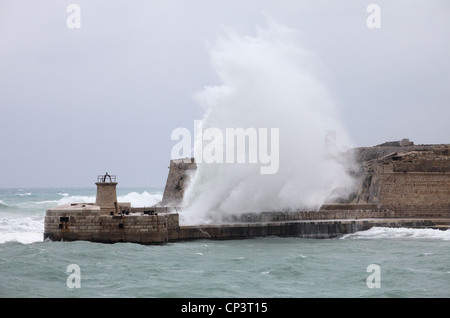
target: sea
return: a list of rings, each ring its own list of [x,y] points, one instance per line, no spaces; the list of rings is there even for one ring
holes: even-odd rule
[[[202,298],[354,298],[450,298],[450,230],[391,228],[378,227],[332,239],[316,239],[267,237],[237,240],[198,240],[157,245],[143,245],[131,243],[105,244],[81,241],[69,242],[43,241],[45,209],[66,203],[95,201],[95,188],[54,188],[50,189],[22,188],[4,189],[0,190],[0,298]],[[118,190],[118,200],[131,202],[133,206],[151,206],[162,198],[162,188],[124,188]]]

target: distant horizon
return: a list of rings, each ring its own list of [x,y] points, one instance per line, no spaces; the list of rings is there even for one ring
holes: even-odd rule
[[[29,186],[4,186],[0,185],[0,189],[50,189],[74,189],[78,188],[91,189],[96,190],[95,181],[98,174],[92,178],[93,182],[93,186],[81,185],[65,185],[57,186],[59,185],[49,186],[41,186],[37,185]],[[117,180],[118,184],[117,188],[119,191],[121,187],[122,189],[133,188],[151,188],[160,189],[164,190],[165,184],[157,186],[153,185],[120,185],[120,176],[117,176]],[[424,143],[418,144],[413,140],[409,139],[409,141],[414,142],[414,146],[442,145],[450,144],[450,142],[446,143]],[[405,138],[402,139],[386,141],[376,145],[370,146],[358,146],[348,149],[365,148],[375,147],[384,143],[391,142],[396,142],[400,141]],[[169,161],[166,167],[170,164],[170,158]],[[166,179],[169,172],[167,169],[167,174]]]

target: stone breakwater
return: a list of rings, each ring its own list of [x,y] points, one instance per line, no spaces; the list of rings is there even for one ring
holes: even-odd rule
[[[356,165],[348,168],[359,182],[353,193],[347,198],[340,198],[338,202],[328,202],[318,211],[267,212],[230,215],[213,225],[179,225],[179,213],[184,213],[177,208],[182,201],[185,190],[197,167],[193,159],[187,160],[172,160],[162,201],[159,205],[147,209],[134,207],[125,202],[117,202],[115,176],[104,175],[98,177],[97,188],[97,196],[95,204],[79,204],[75,203],[48,209],[45,218],[44,239],[69,241],[80,240],[109,243],[122,242],[132,242],[144,244],[156,244],[195,239],[234,239],[264,236],[293,236],[309,238],[329,238],[368,229],[374,226],[389,227],[421,227],[445,229],[450,228],[450,145],[416,145],[406,139],[399,142],[390,142],[373,147],[351,149],[347,154],[355,159]]]
[[[368,229],[374,226],[389,227],[435,228],[446,229],[450,227],[450,213],[444,217],[437,218],[397,217],[396,212],[384,210],[367,210],[371,207],[366,205],[364,210],[356,209],[310,211],[249,213],[231,217],[226,223],[209,225],[179,225],[179,213],[168,211],[164,208],[155,208],[150,213],[130,211],[127,215],[102,215],[98,206],[83,204],[75,204],[49,209],[45,219],[44,239],[49,239],[55,241],[67,241],[82,240],[105,243],[128,242],[144,244],[156,244],[197,239],[238,239],[269,236],[313,238],[331,238]]]

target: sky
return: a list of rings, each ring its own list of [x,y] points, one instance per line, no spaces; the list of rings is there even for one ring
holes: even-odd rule
[[[303,46],[319,57],[327,71],[324,80],[336,103],[354,146],[373,146],[384,142],[408,138],[418,144],[450,143],[450,2],[446,0],[335,1],[315,0],[246,0],[242,1],[170,0],[159,1],[129,0],[21,0],[0,0],[0,187],[93,187],[97,176],[106,172],[116,175],[120,186],[164,187],[166,181],[172,148],[176,142],[170,139],[172,131],[180,126],[193,131],[194,120],[202,119],[204,111],[193,97],[206,86],[219,85],[220,79],[211,66],[208,45],[228,29],[243,34],[254,35],[257,27],[265,26],[268,16],[281,24],[299,31]],[[380,28],[369,28],[367,6],[378,4]],[[77,4],[80,10],[79,28],[69,28],[67,21],[73,12],[66,9],[72,4]]]

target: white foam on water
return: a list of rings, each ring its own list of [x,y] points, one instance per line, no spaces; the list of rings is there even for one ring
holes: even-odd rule
[[[66,196],[60,199],[56,200],[51,200],[39,201],[33,202],[36,204],[41,205],[58,206],[73,203],[94,203],[95,201],[95,196],[82,196],[76,195],[74,196]]]
[[[23,197],[24,196],[30,196],[33,194],[30,192],[26,192],[28,193],[16,193],[15,195]]]
[[[141,193],[137,192],[131,192],[125,195],[118,196],[117,198],[119,202],[130,202],[132,206],[137,207],[148,206],[152,206],[156,204],[161,201],[162,197],[162,193],[150,193],[145,191]],[[73,203],[95,203],[96,197],[94,196],[79,196],[81,195],[68,196],[65,194],[59,194],[64,196],[57,200],[51,200],[34,202],[37,204],[44,205],[56,206],[68,204]]]
[[[138,207],[147,207],[155,205],[162,200],[162,194],[160,193],[153,194],[146,191],[142,192],[143,193],[133,192],[129,193],[123,196],[118,196],[118,201],[121,202],[130,202],[131,206]]]
[[[0,244],[7,242],[14,241],[19,242],[24,244],[28,244],[36,242],[43,242],[44,216],[16,216],[8,215],[0,217]]]
[[[422,239],[445,240],[450,240],[450,230],[426,229],[400,228],[377,227],[373,227],[370,229],[365,231],[361,231],[345,235],[340,238],[343,239]]]

